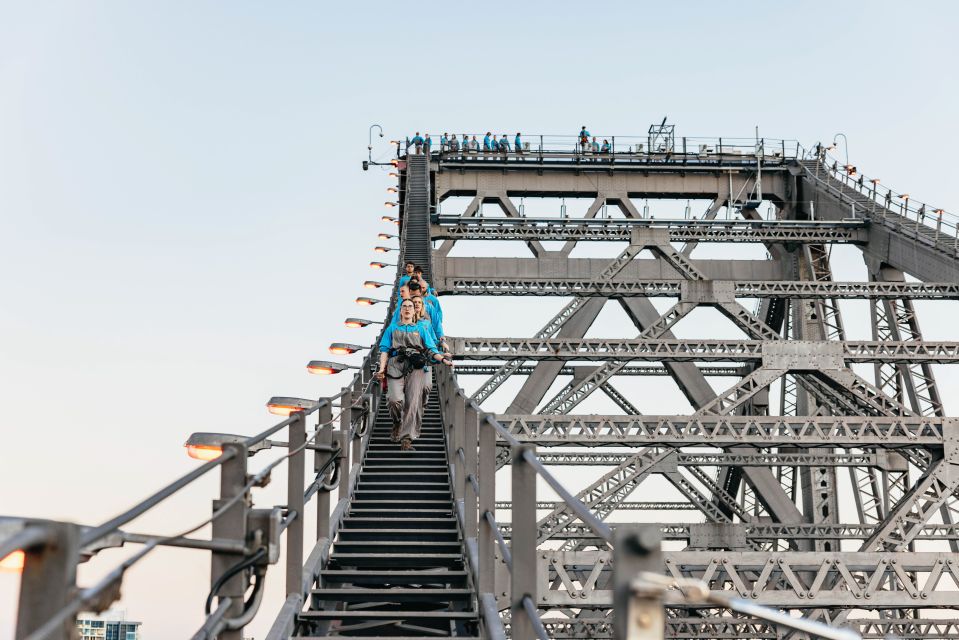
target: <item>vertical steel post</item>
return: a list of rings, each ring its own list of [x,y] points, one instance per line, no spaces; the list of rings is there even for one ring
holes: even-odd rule
[[[316,495],[317,508],[316,515],[316,540],[330,536],[330,492],[320,489]],[[328,403],[318,411],[318,420],[320,432],[314,442],[319,445],[332,445],[332,425],[328,424],[332,418],[332,410]],[[331,455],[327,452],[315,451],[314,460],[314,472],[318,472],[326,463]],[[319,477],[316,481],[323,481]]]
[[[244,491],[247,480],[247,447],[241,443],[228,443],[223,446],[224,455],[232,453],[232,457],[221,465],[220,498],[213,501],[213,511],[216,512],[226,506],[226,504]],[[227,508],[212,523],[211,538],[245,543],[248,511],[247,499],[243,497]],[[225,582],[216,594],[221,598],[228,597],[233,600],[227,612],[226,617],[231,618],[240,616],[244,608],[244,595],[249,587],[245,572],[240,572]],[[213,551],[211,558],[211,585],[215,583],[224,573],[243,559],[243,553]],[[242,640],[242,629],[224,631],[218,636],[222,640]]]
[[[465,433],[466,411],[466,401],[464,397],[461,393],[457,393],[455,397],[453,416],[454,416],[453,430],[454,434],[454,443],[455,481],[456,499],[462,501],[465,495],[466,479],[466,471],[464,462],[465,454]],[[458,452],[463,449],[463,456]]]
[[[16,622],[15,639],[22,640],[36,631],[65,606],[76,590],[76,567],[79,561],[79,534],[77,525],[57,522],[39,522],[27,526],[42,527],[48,534],[48,540],[41,546],[24,549],[25,559],[20,581],[20,592]],[[75,618],[71,616],[53,635],[47,636],[50,640],[67,640],[75,636]]]
[[[302,583],[305,507],[304,495],[305,473],[305,448],[289,457],[287,463],[288,471],[287,518],[295,514],[295,518],[286,529],[286,595],[301,593]],[[289,426],[288,446],[290,452],[303,446],[306,440],[306,416],[303,411],[290,415],[298,417]]]
[[[664,571],[661,550],[661,533],[655,525],[623,525],[615,530],[613,573],[614,640],[663,640],[665,633],[665,613],[661,592],[635,590],[632,584],[638,573],[647,572],[660,574]]]
[[[478,494],[473,482],[467,481],[472,477],[475,481],[477,472],[478,420],[479,415],[476,409],[471,405],[467,405],[465,413],[464,438],[465,467],[464,472],[465,481],[464,504],[464,524],[465,534],[468,538],[477,536],[477,504]]]
[[[340,443],[340,455],[346,460],[347,480],[346,485],[349,486],[350,451],[352,440],[351,433],[353,420],[352,419],[352,407],[354,395],[350,387],[343,388],[343,394],[340,399],[340,431],[346,435]]]
[[[341,431],[334,434],[334,446],[339,446],[340,450],[336,464],[338,467],[338,478],[337,501],[343,500],[348,497],[350,484],[350,460],[348,452],[350,437],[349,431]]]
[[[530,597],[533,603],[537,604],[537,552],[536,471],[525,459],[525,453],[535,453],[535,448],[527,443],[512,446],[512,535],[510,545],[513,565],[511,572],[511,636],[513,640],[533,640],[536,636],[532,623],[523,603],[525,597]]]
[[[494,587],[496,542],[492,526],[484,515],[488,512],[495,516],[496,434],[494,428],[481,415],[479,427],[479,449],[478,474],[480,489],[478,498],[479,514],[479,588],[480,593],[493,593]]]

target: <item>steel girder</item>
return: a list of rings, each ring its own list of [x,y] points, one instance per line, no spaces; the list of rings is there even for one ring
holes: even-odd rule
[[[730,530],[720,538],[727,540],[743,539],[762,542],[771,541],[787,541],[793,539],[806,539],[813,540],[827,538],[862,542],[874,534],[877,524],[839,523],[803,523],[791,524],[748,521],[722,524],[722,528]],[[699,523],[656,523],[664,540],[692,542],[697,536],[697,528],[707,526]],[[949,541],[959,537],[959,524],[924,524],[913,540],[938,541]],[[573,522],[554,534],[553,538],[559,540],[574,539],[601,542],[589,525]],[[650,505],[648,509],[631,508],[628,510],[696,510],[695,506],[689,503],[636,503],[628,502],[624,505]],[[510,536],[512,528],[510,522],[500,522],[499,527],[505,538]],[[509,509],[509,503],[497,503],[498,509]],[[552,508],[553,503],[542,503],[538,508]],[[715,524],[708,524],[708,528],[716,530]],[[619,523],[609,523],[614,530]],[[625,506],[620,506],[617,510],[625,510]]]
[[[648,228],[662,228],[667,230],[670,242],[752,242],[801,243],[862,243],[868,240],[867,223],[863,221],[816,222],[785,220],[759,221],[739,220],[612,219],[579,218],[506,218],[438,216],[431,228],[431,236],[436,239],[476,240],[613,241],[629,241],[634,230]]]
[[[610,298],[631,296],[684,298],[684,280],[654,280],[601,282],[589,279],[578,280],[547,278],[464,278],[450,277],[437,282],[437,289],[441,294],[454,295],[515,296],[584,296]],[[959,284],[951,283],[773,281],[731,281],[715,280],[713,286],[727,290],[732,297],[756,298],[827,299],[914,300],[959,300]]]
[[[617,376],[667,376],[671,375],[668,369],[663,366],[629,365],[618,371]],[[472,363],[470,364],[458,364],[456,368],[457,375],[478,375],[491,376],[500,372],[501,366],[481,363]],[[742,366],[704,366],[698,368],[703,376],[718,377],[741,377],[744,373]],[[514,369],[511,375],[528,375],[534,372],[534,367],[530,365],[522,365]],[[559,375],[575,375],[580,366],[563,366],[560,370]]]
[[[762,620],[730,615],[726,612],[715,612],[691,617],[688,611],[679,609],[683,613],[674,617],[667,617],[664,637],[671,640],[700,640],[707,638],[718,640],[784,640],[787,636],[774,625]],[[839,626],[853,630],[865,640],[887,640],[894,637],[903,640],[959,640],[959,617],[945,618],[859,618],[842,620]],[[551,616],[543,618],[543,623],[549,637],[558,640],[591,639],[602,640],[612,638],[612,619],[598,615],[600,611],[593,611],[591,616],[571,618]]]
[[[955,588],[959,586],[959,560],[951,553],[917,552],[768,552],[715,550],[663,552],[665,574],[680,578],[691,578],[705,581],[712,590],[726,594],[734,594],[759,604],[787,609],[814,609],[826,607],[893,609],[901,608],[950,609],[956,607]],[[538,559],[538,580],[540,584],[541,606],[556,607],[605,607],[611,604],[610,551],[555,551],[543,550]]]
[[[594,446],[624,445],[637,446],[692,446],[727,447],[743,445],[758,447],[819,447],[830,446],[846,448],[875,447],[889,449],[922,447],[937,450],[943,447],[947,432],[959,436],[959,419],[915,416],[815,416],[669,415],[524,415],[503,414],[496,417],[517,440],[544,446],[575,444]]]
[[[654,340],[582,339],[475,338],[455,337],[448,338],[454,357],[469,360],[585,360],[596,361],[613,360],[695,362],[713,361],[736,362],[762,361],[772,355],[778,356],[784,352],[773,349],[778,344],[760,340]],[[802,341],[779,341],[787,349],[792,349],[797,358],[820,355],[848,362],[932,363],[947,364],[959,362],[959,342],[935,341],[909,342],[850,341],[830,343],[821,343]],[[804,368],[800,362],[793,370]]]

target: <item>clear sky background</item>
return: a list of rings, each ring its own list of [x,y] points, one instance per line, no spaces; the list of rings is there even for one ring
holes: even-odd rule
[[[685,136],[763,136],[799,139],[806,145],[847,133],[851,159],[861,170],[936,206],[959,211],[959,187],[951,172],[957,146],[957,6],[952,2],[648,3],[485,2],[479,3],[162,2],[0,2],[0,505],[0,512],[98,524],[194,466],[180,445],[195,430],[253,433],[271,423],[263,405],[271,394],[319,396],[346,382],[308,376],[303,366],[335,340],[370,341],[374,334],[341,328],[366,277],[388,182],[384,171],[361,172],[369,124],[382,124],[389,138],[420,131],[500,131],[572,135],[584,124],[598,134],[640,135],[666,115]],[[151,640],[185,637],[197,628],[207,587],[208,557],[200,552],[161,551],[129,572],[122,604]],[[165,533],[207,517],[215,486],[212,478],[129,530]],[[450,302],[446,328],[451,335],[532,333],[549,312],[513,323],[508,313],[481,324],[459,312],[482,302],[458,300]],[[16,580],[0,574],[0,639],[11,638]],[[926,325],[933,338],[954,339],[954,306],[945,306]],[[253,635],[261,639],[279,606],[277,574]],[[80,574],[86,584],[101,571],[92,565]],[[106,554],[103,561],[124,557],[127,549]],[[275,490],[261,504],[283,502]]]

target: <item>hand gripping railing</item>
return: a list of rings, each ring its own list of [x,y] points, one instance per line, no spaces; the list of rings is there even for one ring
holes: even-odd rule
[[[481,612],[483,637],[498,640],[506,637],[496,598],[497,592],[505,594],[503,586],[495,584],[496,562],[501,560],[510,574],[510,636],[515,640],[548,640],[548,633],[536,605],[545,594],[539,594],[538,561],[537,476],[543,479],[576,516],[613,549],[614,637],[619,640],[664,638],[665,605],[703,605],[722,607],[824,638],[851,640],[859,638],[856,633],[804,619],[795,619],[785,613],[711,591],[705,583],[693,580],[676,580],[664,575],[658,527],[619,525],[615,532],[547,470],[531,445],[521,443],[491,415],[483,412],[460,388],[450,368],[436,367],[437,387],[445,429],[458,523],[466,546],[468,564]],[[512,524],[509,542],[504,538],[495,515],[497,441],[510,445],[511,467]]]
[[[17,518],[0,518],[0,559],[17,550],[25,552],[15,637],[19,640],[67,639],[73,637],[76,614],[80,611],[103,611],[118,598],[125,572],[161,545],[212,551],[211,587],[206,604],[207,617],[193,638],[242,639],[242,629],[258,612],[269,567],[278,562],[280,545],[285,543],[286,601],[275,626],[292,632],[292,619],[307,596],[326,557],[346,510],[358,475],[359,461],[369,440],[371,416],[378,403],[380,388],[370,377],[370,355],[350,384],[336,395],[320,399],[315,406],[302,411],[243,441],[223,445],[222,454],[169,484],[112,519],[92,528],[69,523]],[[131,533],[121,529],[217,468],[221,473],[219,498],[213,501],[213,515],[196,525],[172,535]],[[130,543],[144,546],[111,570],[92,587],[76,589],[77,566],[104,549]],[[267,485],[273,470],[284,463],[288,466],[287,504],[264,509],[253,509],[253,489]],[[248,454],[263,447],[269,437],[283,430],[288,432],[287,452],[251,475],[248,471]],[[304,563],[305,506],[316,501],[316,544]],[[313,477],[307,486],[305,469],[307,450],[313,450]],[[210,524],[212,536],[204,541],[189,535]],[[315,414],[316,428],[308,434],[307,421]],[[336,508],[330,513],[331,494],[337,489]],[[339,414],[332,413],[338,399]]]

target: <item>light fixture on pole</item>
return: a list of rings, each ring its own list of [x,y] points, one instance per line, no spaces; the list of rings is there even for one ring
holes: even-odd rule
[[[203,432],[192,433],[184,445],[188,455],[192,458],[203,461],[215,460],[222,455],[224,444],[238,444],[245,443],[248,437],[234,434]],[[265,440],[247,447],[248,457],[259,451],[270,448],[274,445],[270,440]]]
[[[307,368],[308,372],[315,375],[334,375],[348,369],[358,370],[360,367],[353,366],[329,361],[313,360],[308,363]]]
[[[391,187],[393,186],[389,187],[385,190],[389,193],[394,194],[398,193],[398,189],[395,187]]]
[[[388,177],[396,178],[397,179],[399,178],[399,174],[395,172],[389,172],[388,175]]]
[[[349,328],[363,328],[373,324],[378,324],[382,325],[382,322],[359,318],[349,317],[344,321],[344,325]]]
[[[381,240],[387,240],[395,238],[399,237],[398,236],[393,234],[384,233],[380,233],[376,236]]]
[[[377,253],[387,253],[392,251],[396,251],[397,249],[381,246],[377,246],[375,247],[374,247],[373,251]]]
[[[384,204],[385,207],[390,208],[397,206],[398,206],[399,203],[394,201],[386,201]]]
[[[386,283],[375,281],[369,280],[364,282],[364,288],[371,289],[377,289],[386,286],[391,286]]]
[[[389,301],[362,296],[356,298],[355,302],[359,305],[364,306],[371,306],[375,304],[382,303],[387,303]]]
[[[841,136],[844,140],[845,158],[845,163],[848,167],[849,163],[848,144],[848,139],[844,133],[838,133],[834,135],[833,144],[834,148],[836,148],[837,142],[837,138]]]
[[[395,217],[387,216],[383,215],[385,216],[381,216],[381,221],[385,222],[389,222],[397,225],[399,224],[399,220]]]
[[[382,269],[388,266],[396,267],[396,264],[390,263],[379,262],[373,261],[375,262],[370,262],[370,267],[376,269]]]
[[[329,347],[329,353],[336,355],[349,355],[365,349],[369,349],[369,347],[365,346],[347,343],[341,343],[337,342],[335,343],[331,343]]]
[[[372,132],[374,128],[379,129],[379,137],[384,137],[383,130],[381,126],[377,124],[374,124],[369,127],[368,150],[368,161],[363,163],[363,171],[367,170],[371,164],[374,164],[372,160]]]
[[[293,397],[271,397],[266,406],[271,414],[275,415],[288,416],[293,412],[306,410],[316,407],[318,403],[316,400]]]

